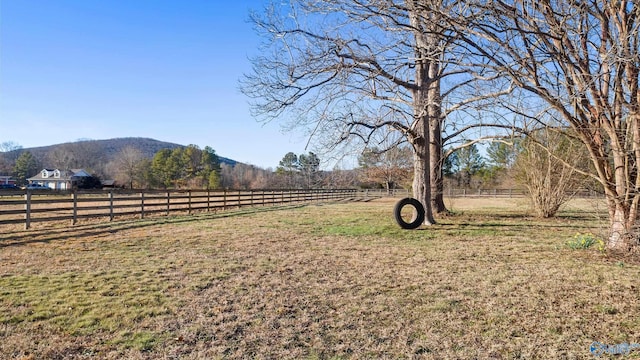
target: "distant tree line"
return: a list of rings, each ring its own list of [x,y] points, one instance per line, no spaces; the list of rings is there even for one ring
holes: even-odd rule
[[[154,143],[146,144],[144,150],[137,146],[137,139],[130,139],[117,151],[109,150],[109,157],[95,155],[104,147],[103,141],[85,141],[54,146],[47,151],[37,148],[32,152],[13,142],[0,143],[0,175],[10,175],[21,185],[26,183],[28,178],[34,176],[43,168],[54,168],[64,170],[81,168],[101,179],[114,180],[118,187],[137,189],[191,188],[210,189],[265,189],[339,187],[355,187],[359,185],[356,171],[336,169],[329,171],[320,171],[320,158],[313,152],[297,155],[293,153],[286,154],[276,169],[263,169],[257,166],[229,161],[222,162],[213,148],[208,146],[202,149],[195,145],[180,147],[161,148],[150,156],[148,150]]]
[[[184,147],[162,148],[150,157],[134,146],[125,146],[103,167],[97,178],[114,179],[119,186],[127,188],[162,189],[172,188],[215,189],[296,189],[353,187],[387,189],[410,189],[413,175],[413,153],[410,148],[401,146],[380,149],[375,147],[367,148],[358,156],[358,168],[346,170],[335,168],[329,171],[320,169],[321,159],[313,151],[305,154],[286,153],[275,169],[263,169],[253,165],[238,163],[234,165],[221,162],[214,149],[208,146],[201,150],[196,144]],[[445,187],[470,189],[523,187],[529,191],[535,213],[543,217],[553,216],[562,204],[567,201],[575,190],[586,187],[594,189],[598,187],[583,174],[589,170],[588,156],[570,131],[544,129],[525,136],[491,142],[481,151],[477,143],[466,141],[466,146],[447,149],[443,154],[443,171]],[[16,152],[22,147],[12,142],[0,143],[0,173],[12,175],[20,185],[41,170],[43,161],[28,151]],[[74,152],[54,151],[52,156],[60,155],[59,159],[71,158]],[[55,167],[62,169],[79,163],[54,161]]]
[[[127,188],[142,188],[146,189],[155,188],[183,188],[216,189],[220,187],[220,162],[215,150],[208,146],[201,150],[196,144],[184,147],[159,149],[151,158],[146,157],[142,152],[133,147],[125,147],[120,152],[108,165],[109,173],[115,178],[116,183]]]

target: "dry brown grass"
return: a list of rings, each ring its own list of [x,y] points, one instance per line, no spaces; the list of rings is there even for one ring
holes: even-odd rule
[[[498,199],[492,200],[458,199],[448,202],[455,214],[441,219],[439,225],[414,231],[399,230],[391,215],[394,199],[363,203],[253,210],[232,214],[210,214],[31,231],[12,231],[0,236],[0,353],[7,358],[67,359],[72,358],[193,359],[232,358],[418,358],[433,359],[590,358],[589,347],[593,340],[608,344],[640,342],[640,297],[638,293],[639,266],[630,258],[615,258],[594,250],[570,250],[564,245],[577,232],[599,232],[604,225],[596,202],[575,203],[564,210],[559,219],[539,220],[528,217],[523,200]]]

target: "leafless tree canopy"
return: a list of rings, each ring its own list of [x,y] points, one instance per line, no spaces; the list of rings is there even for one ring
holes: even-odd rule
[[[602,184],[609,203],[611,223],[610,247],[621,248],[635,243],[634,236],[640,198],[636,194],[636,189],[640,188],[637,165],[640,161],[640,128],[638,123],[640,94],[638,90],[640,67],[639,45],[640,7],[636,1],[513,0],[509,1],[493,0],[479,2],[468,8],[465,19],[449,17],[456,26],[467,29],[466,41],[469,51],[487,59],[487,71],[506,76],[527,92],[543,100],[561,115],[566,125],[572,127],[581,141],[586,145],[595,170],[591,175]]]
[[[253,59],[253,72],[245,77],[242,83],[243,92],[254,99],[253,112],[266,120],[287,117],[293,125],[308,128],[320,143],[329,148],[359,145],[381,146],[373,141],[393,132],[402,134],[393,138],[397,142],[385,141],[393,147],[400,142],[409,142],[414,150],[414,196],[427,206],[427,222],[434,221],[430,215],[432,183],[439,180],[431,178],[442,163],[442,132],[449,129],[448,140],[477,126],[477,116],[469,123],[468,113],[477,114],[477,103],[511,92],[510,84],[495,75],[486,76],[474,66],[475,60],[468,58],[469,53],[460,50],[456,33],[441,14],[464,14],[464,4],[454,0],[404,1],[382,0],[375,1],[343,0],[308,1],[296,0],[287,3],[287,7],[272,5],[264,14],[252,16],[252,21],[265,40],[260,56]],[[443,128],[443,123],[453,112],[461,114],[456,118],[467,123]]]
[[[573,197],[578,191],[582,190],[586,179],[585,172],[589,170],[589,164],[586,150],[581,142],[566,131],[559,131],[555,128],[543,128],[532,132],[517,144],[520,150],[515,162],[514,167],[516,180],[528,190],[533,209],[537,216],[545,218],[554,216],[561,206]]]
[[[390,190],[398,187],[402,187],[408,182],[409,184],[411,179],[412,155],[410,149],[406,147],[398,147],[389,149],[386,151],[381,151],[377,148],[367,148],[359,158],[359,164],[361,168],[361,173],[362,179],[366,182],[374,182],[383,185],[385,189]]]
[[[640,4],[630,0],[513,0],[465,1],[443,0],[368,1],[352,0],[292,1],[285,8],[273,6],[264,16],[254,16],[253,21],[266,40],[262,55],[254,59],[254,72],[245,78],[242,90],[255,100],[254,111],[268,119],[286,116],[296,125],[308,126],[312,133],[326,135],[333,146],[357,142],[370,143],[377,132],[391,129],[403,135],[395,139],[409,142],[414,150],[414,195],[425,205],[431,201],[434,165],[441,163],[442,143],[470,130],[486,126],[486,118],[476,117],[480,111],[492,112],[498,118],[508,114],[527,122],[526,126],[516,123],[497,125],[520,130],[547,127],[545,113],[559,114],[563,122],[560,127],[570,127],[587,149],[594,169],[589,175],[602,184],[609,204],[611,223],[610,248],[622,248],[636,244],[640,181],[637,166],[640,162],[640,94],[638,85],[640,73]],[[463,119],[462,123],[445,123],[444,119]],[[502,96],[519,93],[525,97]]]

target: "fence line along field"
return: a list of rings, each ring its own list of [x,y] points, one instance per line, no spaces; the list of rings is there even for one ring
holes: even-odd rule
[[[219,191],[199,190],[135,191],[74,191],[67,193],[44,191],[33,191],[5,193],[0,199],[0,225],[13,224],[24,224],[25,229],[30,229],[33,222],[47,222],[69,220],[74,225],[81,219],[90,219],[105,218],[109,221],[119,218],[136,216],[142,218],[155,214],[188,213],[203,211],[224,211],[228,209],[257,206],[269,206],[285,204],[356,199],[366,200],[371,196],[381,196],[367,191],[358,193],[355,189],[314,189],[310,190],[223,190]]]
[[[541,220],[529,217],[525,199],[452,199],[447,203],[453,214],[440,218],[440,224],[411,231],[402,230],[395,224],[391,210],[397,199],[382,198],[368,202],[292,204],[286,206],[237,209],[222,213],[203,212],[187,216],[159,217],[0,233],[0,354],[7,359],[216,359],[271,358],[294,359],[514,359],[579,359],[593,357],[589,347],[595,343],[610,345],[640,342],[640,297],[638,293],[639,266],[633,256],[621,257],[598,250],[596,246],[578,251],[566,245],[580,233],[597,237],[606,226],[600,200],[582,199],[567,206],[557,218]],[[632,349],[629,358],[640,355]]]
[[[309,189],[305,190],[153,190],[88,191],[54,192],[42,190],[30,191],[4,191],[0,193],[0,226],[11,224],[23,224],[25,229],[31,228],[33,223],[69,221],[74,225],[80,220],[87,219],[94,221],[112,221],[117,218],[144,217],[148,216],[207,211],[224,211],[228,209],[257,206],[269,206],[285,204],[342,200],[368,200],[382,196],[401,197],[411,196],[407,190],[384,190],[380,189],[366,190],[344,189]],[[446,192],[449,199],[473,197],[517,198],[526,196],[522,189],[482,189],[470,191],[463,189],[448,189]],[[597,198],[602,196],[591,191],[576,192],[575,197]]]

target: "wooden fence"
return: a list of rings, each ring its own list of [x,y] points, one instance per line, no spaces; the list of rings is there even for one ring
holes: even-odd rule
[[[527,190],[518,188],[490,189],[476,189],[454,188],[445,188],[443,194],[445,198],[474,198],[478,197],[487,198],[520,198],[529,196]],[[377,189],[368,190],[368,194],[374,196],[395,197],[399,198],[412,196],[411,191],[406,189],[397,189],[391,190]],[[605,195],[601,192],[588,189],[579,189],[575,191],[568,191],[568,194],[573,197],[580,198],[601,198]]]
[[[449,188],[444,190],[444,196],[452,198],[463,197],[504,197],[508,198],[515,197],[524,197],[529,195],[525,189],[459,189]],[[589,198],[602,197],[603,193],[587,189],[577,189],[579,190],[567,192],[572,196],[579,198]]]
[[[66,193],[47,191],[5,191],[0,194],[0,224],[24,224],[25,229],[29,229],[34,222],[69,221],[75,225],[79,219],[94,218],[107,218],[111,221],[118,217],[137,217],[142,218],[154,214],[167,215],[178,212],[190,214],[194,212],[221,211],[246,207],[286,205],[286,204],[324,202],[344,200],[365,200],[381,196],[381,193],[348,189],[320,189],[318,190],[258,190],[222,191],[182,190],[158,191],[75,191]]]
[[[316,190],[226,190],[222,191],[188,190],[148,191],[128,191],[124,190],[60,192],[41,190],[0,191],[0,225],[13,224],[24,224],[24,229],[29,229],[34,222],[69,221],[75,225],[80,219],[101,218],[111,221],[119,217],[135,217],[144,218],[150,215],[168,215],[179,212],[189,214],[196,212],[221,211],[246,207],[281,205],[300,203],[325,202],[343,200],[366,200],[382,197],[408,197],[412,194],[407,190],[392,190],[318,189]],[[524,189],[484,189],[480,190],[458,189],[446,189],[444,195],[451,198],[462,197],[525,197]],[[599,197],[603,195],[591,191],[585,191],[578,192],[577,197]]]

